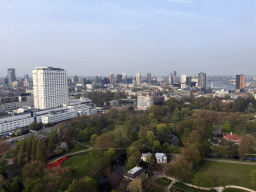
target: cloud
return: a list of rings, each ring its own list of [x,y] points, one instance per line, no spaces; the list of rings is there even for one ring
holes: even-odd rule
[[[196,0],[163,0],[166,1],[176,3],[192,3]]]

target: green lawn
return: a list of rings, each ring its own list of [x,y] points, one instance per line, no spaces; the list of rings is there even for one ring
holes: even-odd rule
[[[161,186],[167,186],[172,182],[170,180],[164,177],[162,178],[158,178],[156,179],[156,183]]]
[[[101,176],[105,171],[106,167],[107,168],[104,163],[104,151],[100,150],[91,150],[93,151],[88,151],[82,154],[76,155],[69,158],[63,162],[61,166],[64,167],[69,167],[74,170],[75,170],[74,178],[81,178],[85,176],[92,176],[96,178]]]
[[[16,151],[17,150],[13,149],[9,151],[5,156],[6,159],[10,159],[13,158],[16,152]]]
[[[216,186],[235,185],[253,189],[255,190],[256,188],[251,186],[250,181],[250,171],[256,169],[256,165],[248,165],[231,163],[227,163],[208,161],[204,161],[203,163],[196,168],[194,170],[195,173],[199,171],[208,174],[212,179],[215,187]]]

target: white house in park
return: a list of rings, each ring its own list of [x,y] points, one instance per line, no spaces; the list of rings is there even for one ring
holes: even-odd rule
[[[157,160],[157,163],[163,164],[167,163],[167,158],[166,154],[162,153],[156,153],[155,156]]]

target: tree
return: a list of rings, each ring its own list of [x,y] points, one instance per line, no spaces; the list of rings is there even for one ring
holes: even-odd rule
[[[185,144],[187,139],[189,136],[191,132],[190,128],[185,128],[183,132],[182,138],[181,139],[183,143],[184,144]]]
[[[255,150],[256,148],[256,143],[255,139],[252,135],[248,134],[246,135],[244,135],[241,139],[240,144],[238,148],[238,154],[241,160],[244,160],[247,156],[248,150],[251,149]]]
[[[183,156],[179,156],[177,157],[175,156],[171,164],[169,164],[166,172],[169,176],[173,176],[173,175],[183,180],[184,180],[188,179],[191,174],[191,169],[192,171],[193,164],[192,162],[188,162]]]
[[[0,175],[0,192],[6,192],[8,188],[8,181],[3,177],[5,176]]]
[[[126,169],[127,171],[135,167],[139,162],[139,158],[137,156],[133,155],[129,157],[126,165]]]
[[[146,180],[147,175],[146,177],[145,173],[143,173],[143,174],[132,181],[130,183],[127,188],[130,192],[144,192],[143,187],[143,181]]]
[[[232,126],[230,122],[228,121],[226,121],[222,128],[223,131],[227,133],[227,132],[231,132]]]
[[[44,168],[46,167],[44,163],[37,161],[32,161],[28,163],[22,167],[21,176],[22,174],[22,178],[26,183],[26,180],[36,180],[34,179],[42,178],[44,174]]]
[[[144,144],[147,143],[147,129],[144,127],[140,127],[139,133],[138,134],[140,142]]]
[[[226,146],[220,145],[218,146],[212,146],[212,152],[218,156],[223,157],[227,157],[228,155],[228,147]]]
[[[93,179],[89,177],[86,176],[83,180],[84,187],[85,186],[88,190],[88,192],[90,191],[91,192],[97,192],[98,190],[97,189],[98,185],[97,187],[97,182]]]
[[[180,155],[181,155],[189,162],[193,162],[191,163],[196,164],[200,163],[201,159],[202,161],[201,155],[197,148],[193,145],[187,145],[189,146],[185,146],[185,147],[180,149]]]
[[[9,186],[9,191],[12,192],[17,192],[22,191],[22,190],[24,187],[22,183],[22,181],[21,177],[14,177],[12,181]]]
[[[69,146],[66,142],[62,142],[60,146],[60,149],[64,152],[68,151],[69,150]]]
[[[55,142],[55,140],[53,136],[50,136],[49,143],[48,144],[48,148],[51,154],[53,152],[56,147]]]
[[[97,140],[98,136],[97,134],[93,134],[91,137],[90,142],[91,145],[94,145],[95,141]]]
[[[105,157],[109,163],[109,164],[114,160],[116,153],[114,149],[112,148],[111,148],[107,151],[105,151]]]
[[[114,140],[113,136],[109,135],[104,135],[104,134],[102,135],[96,139],[94,146],[94,147],[99,148],[101,148],[105,150],[105,151],[110,148],[114,148],[115,146]]]
[[[36,157],[37,160],[44,163],[44,161],[45,163],[48,157],[47,148],[45,142],[46,141],[40,140],[39,140],[37,144],[37,148]]]
[[[9,150],[9,146],[7,142],[8,141],[3,140],[5,139],[0,139],[0,156],[4,153]]]
[[[32,154],[31,155],[32,151],[32,142],[33,138],[29,138],[26,143],[26,162],[30,162]]]
[[[194,185],[202,187],[213,187],[213,182],[210,176],[206,174],[201,172],[197,172],[193,180]]]
[[[147,139],[149,142],[151,146],[153,146],[155,138],[153,131],[148,131],[147,134]]]
[[[154,149],[158,151],[161,149],[161,145],[159,141],[155,140],[153,146]]]

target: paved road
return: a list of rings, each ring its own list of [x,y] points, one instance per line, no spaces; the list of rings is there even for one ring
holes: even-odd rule
[[[42,134],[48,132],[52,131],[57,128],[55,127],[57,126],[51,126],[53,127],[46,128],[36,131],[36,133],[30,133],[15,137],[13,137],[9,139],[2,141],[5,142],[5,141],[10,142],[12,140],[17,140],[25,138],[28,138],[33,136]]]

